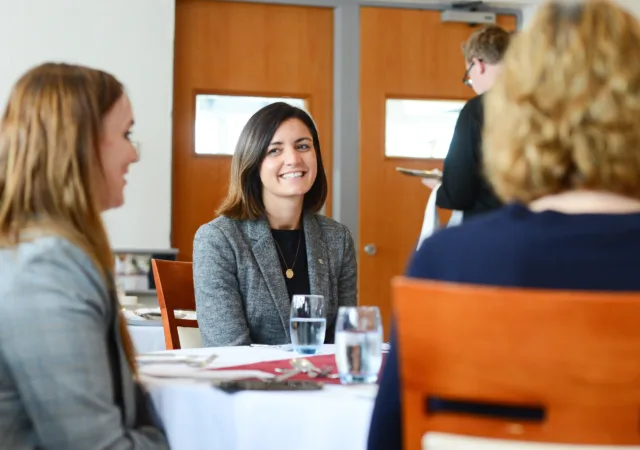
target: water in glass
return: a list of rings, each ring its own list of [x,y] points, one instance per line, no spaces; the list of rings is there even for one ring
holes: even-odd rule
[[[376,383],[382,362],[382,329],[379,310],[377,307],[340,307],[338,315],[335,338],[335,355],[336,363],[341,382],[345,384],[358,383]]]
[[[291,303],[290,326],[291,343],[295,352],[308,355],[314,354],[318,352],[324,343],[326,330],[326,304],[323,296],[319,295],[294,295]]]
[[[336,333],[335,339],[336,349],[336,362],[338,371],[344,383],[376,383],[382,362],[382,354],[381,350],[382,340],[382,336],[380,332],[376,331],[342,331]]]
[[[292,344],[296,352],[304,354],[315,354],[321,347],[324,342],[326,329],[326,319],[322,318],[292,318],[290,324],[291,336]]]

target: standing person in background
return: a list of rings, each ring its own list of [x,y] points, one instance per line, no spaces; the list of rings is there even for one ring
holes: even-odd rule
[[[131,105],[121,83],[108,73],[79,66],[62,64],[45,64],[28,71],[15,85],[0,123],[0,318],[0,447],[14,449],[86,450],[91,449],[168,449],[164,434],[156,427],[140,386],[134,380],[136,369],[133,347],[120,311],[113,277],[114,259],[101,216],[101,212],[123,205],[127,168],[139,158],[130,137],[133,118]]]
[[[510,42],[511,34],[499,26],[491,25],[475,31],[462,47],[467,69],[462,81],[472,88],[478,95],[466,103],[459,115],[450,147],[445,160],[441,185],[436,194],[436,205],[441,208],[462,211],[464,220],[498,208],[502,205],[485,179],[482,172],[482,132],[484,120],[483,100],[485,92],[491,88],[501,70],[501,62]],[[423,183],[433,189],[438,182],[427,179]]]

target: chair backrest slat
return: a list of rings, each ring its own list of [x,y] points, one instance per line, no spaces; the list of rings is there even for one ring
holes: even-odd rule
[[[178,330],[178,326],[197,328],[198,324],[196,320],[175,319],[174,310],[195,310],[195,295],[194,291],[192,263],[186,262],[152,259],[152,266],[159,302],[163,324],[166,346],[168,350],[181,349]]]

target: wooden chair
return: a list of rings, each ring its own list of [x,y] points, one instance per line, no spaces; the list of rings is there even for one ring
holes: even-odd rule
[[[180,349],[180,341],[178,327],[199,328],[196,320],[179,319],[175,318],[174,310],[196,310],[193,278],[192,263],[166,260],[152,259],[152,268],[158,295],[163,324],[166,346],[167,350]]]
[[[422,281],[399,277],[393,280],[393,294],[397,326],[405,450],[420,449],[423,435],[428,431],[489,438],[554,443],[640,445],[640,293],[600,293],[496,288]],[[429,411],[425,401],[427,396],[458,401],[541,408],[542,418],[536,422],[449,412]]]

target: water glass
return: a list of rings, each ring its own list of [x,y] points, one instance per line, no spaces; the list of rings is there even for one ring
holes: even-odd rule
[[[376,383],[382,362],[382,344],[383,336],[380,312],[378,307],[366,306],[358,307],[340,307],[338,313],[335,337],[335,355],[337,368],[342,384],[367,383]]]
[[[300,354],[312,355],[318,352],[324,343],[326,330],[326,313],[327,308],[325,300],[322,295],[294,295],[291,303],[290,326],[290,332],[293,350]]]

